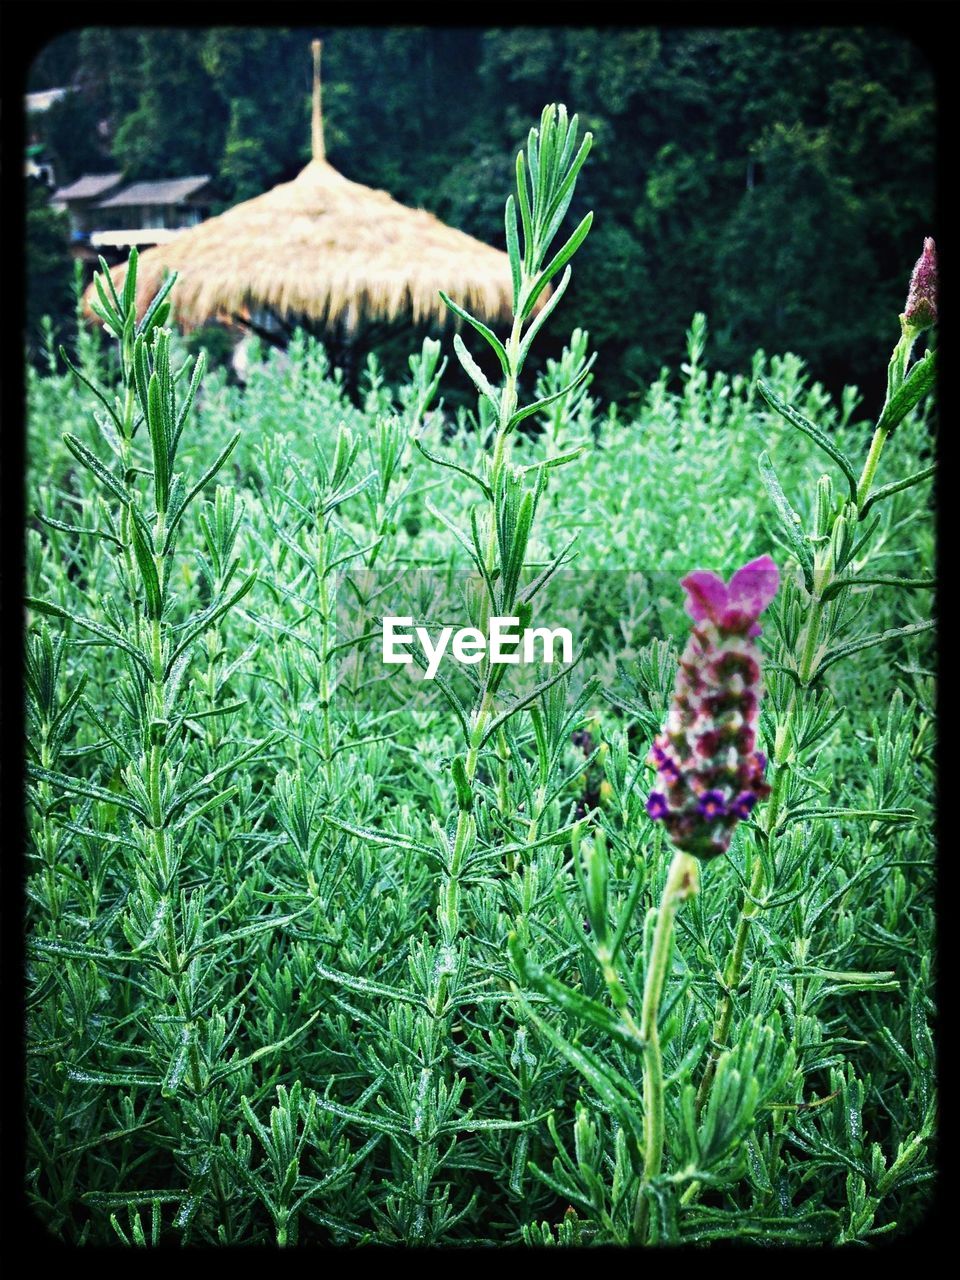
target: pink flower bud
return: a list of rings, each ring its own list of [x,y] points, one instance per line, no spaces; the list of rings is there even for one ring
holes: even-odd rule
[[[938,275],[936,249],[934,240],[928,236],[924,242],[923,252],[913,268],[904,314],[904,321],[917,332],[922,332],[938,322]]]
[[[688,575],[681,584],[688,593],[687,608],[695,623],[680,662],[667,724],[652,746],[648,760],[657,770],[657,782],[646,803],[651,820],[663,821],[674,845],[705,860],[726,852],[736,823],[749,816],[755,804],[770,793],[764,774],[767,759],[754,749],[761,691],[761,655],[754,638],[761,633],[757,619],[776,594],[780,572],[768,555],[744,565],[726,584],[716,574],[700,571]]]

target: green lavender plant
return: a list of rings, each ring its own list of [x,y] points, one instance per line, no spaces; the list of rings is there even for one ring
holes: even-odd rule
[[[871,575],[868,568],[872,537],[880,521],[867,519],[874,504],[931,476],[930,468],[877,490],[873,487],[881,453],[889,435],[933,385],[936,353],[929,351],[907,372],[913,346],[919,331],[904,315],[901,336],[889,363],[887,395],[859,478],[854,463],[834,445],[827,434],[779,399],[763,381],[757,384],[765,400],[792,425],[807,434],[842,472],[850,494],[835,499],[831,475],[825,475],[818,484],[815,529],[805,534],[777,478],[768,454],[760,454],[761,475],[777,512],[784,540],[796,557],[802,576],[781,604],[781,632],[785,648],[782,672],[791,686],[784,710],[774,729],[774,791],[768,804],[765,831],[768,838],[781,823],[781,805],[789,811],[789,777],[799,746],[794,723],[803,697],[813,692],[831,666],[851,654],[933,626],[929,621],[851,638],[845,634],[850,594],[859,585],[891,585],[909,590],[932,587],[932,579]],[[747,930],[754,915],[754,901],[745,903],[727,973],[727,985],[734,988],[739,981]],[[723,1045],[729,1032],[729,995],[719,1002],[714,1041]],[[750,899],[756,900],[763,891],[763,865],[758,861],[750,888]],[[712,1071],[708,1066],[698,1096],[701,1107],[709,1093]],[[807,750],[817,742],[819,725],[801,743]],[[877,812],[875,820],[900,815]]]
[[[135,310],[136,254],[131,255],[124,293],[115,292],[107,270],[97,277],[98,313],[119,349],[120,388],[114,397],[74,369],[102,407],[94,420],[112,456],[107,462],[75,436],[66,436],[67,447],[92,480],[103,529],[59,524],[60,532],[96,538],[113,550],[115,575],[110,595],[65,606],[41,598],[27,600],[31,611],[64,624],[79,642],[111,656],[114,713],[103,718],[87,699],[81,705],[102,737],[88,752],[110,766],[90,774],[60,771],[62,728],[83,695],[79,684],[58,708],[56,686],[65,638],[52,642],[44,623],[34,643],[31,683],[31,799],[41,817],[42,855],[48,872],[55,868],[56,838],[51,834],[52,794],[60,794],[59,823],[123,860],[124,886],[105,915],[94,898],[87,922],[51,912],[50,927],[31,940],[38,981],[59,984],[58,967],[70,957],[94,983],[81,998],[96,1005],[103,980],[121,984],[127,994],[102,1034],[84,1046],[84,1017],[73,1018],[73,1032],[55,1042],[60,1060],[57,1094],[138,1086],[156,1094],[161,1110],[177,1109],[178,1161],[191,1188],[211,1175],[211,1162],[195,1149],[225,1080],[240,1067],[221,1060],[229,1038],[222,1013],[223,979],[210,976],[209,959],[230,949],[231,941],[275,929],[276,916],[233,930],[221,927],[249,898],[243,885],[228,904],[210,907],[194,846],[210,838],[209,819],[238,793],[237,771],[265,754],[264,740],[243,745],[208,739],[204,770],[191,741],[204,719],[231,713],[215,670],[223,651],[217,624],[254,586],[255,574],[240,577],[232,549],[237,530],[233,494],[224,489],[200,519],[207,553],[200,565],[208,599],[191,609],[179,589],[177,541],[192,505],[227,462],[235,437],[200,477],[190,480],[177,469],[178,446],[199,386],[203,365],[171,367],[169,333],[163,327],[171,279],[137,322]],[[202,644],[207,649],[206,700],[196,699],[188,680],[190,664]],[[117,1190],[98,1202],[105,1207],[158,1203],[171,1199]],[[188,1226],[193,1202],[188,1195],[180,1210],[179,1225]],[[67,987],[77,999],[76,977],[67,976]],[[129,1040],[129,1026],[139,1026],[143,1037]],[[213,828],[221,845],[227,832]]]
[[[585,369],[589,360],[589,333],[575,328],[558,361],[548,357],[543,371],[537,377],[536,398],[549,402],[541,417],[546,435],[546,451],[548,457],[555,457],[568,445],[562,438],[562,432],[572,426],[583,438],[593,429],[597,403],[588,391],[594,375]]]
[[[784,1113],[801,1106],[803,1078],[792,1051],[776,1070],[758,1068],[768,1050],[761,1050],[750,1071],[732,1065],[738,1052],[749,1061],[758,1034],[773,1046],[770,1027],[731,1034],[751,926],[764,912],[796,900],[785,888],[801,869],[799,850],[787,832],[792,823],[845,818],[866,821],[872,836],[885,825],[911,822],[916,811],[891,804],[845,808],[823,802],[811,805],[810,776],[803,763],[840,718],[821,689],[823,673],[844,657],[930,628],[929,620],[850,639],[842,630],[862,609],[843,609],[848,596],[860,583],[916,589],[932,586],[930,579],[871,575],[866,569],[876,518],[859,531],[874,504],[930,477],[927,469],[877,491],[871,486],[884,441],[932,385],[934,355],[929,351],[910,369],[910,354],[917,335],[936,313],[934,290],[935,272],[930,241],[914,274],[900,341],[891,360],[887,395],[861,475],[826,433],[784,403],[764,381],[758,384],[764,399],[836,462],[849,484],[849,498],[835,500],[829,475],[818,484],[815,531],[806,536],[764,451],[760,456],[760,471],[780,523],[780,538],[796,559],[798,573],[783,591],[778,618],[781,646],[776,672],[781,680],[765,725],[772,748],[773,783],[761,822],[755,823],[756,845],[731,949],[722,970],[706,1060],[695,1095],[691,1085],[680,1087],[683,1128],[676,1139],[674,1187],[685,1185],[679,1206],[692,1206],[704,1186],[717,1184],[710,1158],[727,1156],[746,1135],[764,1091],[775,1116],[767,1160],[775,1164],[786,1130]],[[664,1081],[658,1022],[677,902],[696,886],[696,864],[681,850],[700,846],[690,820],[672,807],[683,804],[684,772],[698,767],[672,754],[680,719],[668,731],[651,752],[664,793],[652,792],[647,806],[652,818],[665,818],[678,849],[670,868],[659,908],[649,916],[653,931],[645,952],[643,991],[625,984],[615,963],[641,881],[636,879],[611,947],[608,894],[610,871],[603,842],[591,845],[585,871],[579,877],[591,933],[590,950],[618,1018],[536,967],[514,939],[514,963],[527,982],[580,1022],[599,1027],[644,1060],[642,1095],[626,1076],[542,1022],[542,1029],[579,1070],[625,1128],[627,1159],[618,1159],[612,1192],[623,1204],[634,1173],[642,1177],[633,1221],[619,1220],[598,1189],[585,1201],[600,1214],[605,1233],[622,1242],[670,1239],[678,1233],[677,1200],[657,1187],[664,1151]],[[685,578],[695,616],[740,626],[739,606],[752,600],[752,582],[734,595],[734,583],[728,602],[720,580],[700,573]],[[823,974],[852,989],[894,990],[893,972]],[[880,1197],[867,1201],[865,1186],[851,1206],[850,1239],[871,1229]],[[818,984],[797,981],[794,1020],[822,996]],[[723,822],[724,792],[700,789],[699,804],[719,811],[699,821]],[[906,1149],[912,1159],[931,1128],[927,1110],[920,1130],[908,1136]],[[693,665],[683,667],[684,690],[701,690],[701,680]],[[698,1033],[686,1062],[694,1068],[705,1047]],[[556,1162],[553,1185],[568,1180],[575,1169]],[[886,1163],[876,1147],[878,1185],[885,1184]],[[805,937],[796,955],[807,961],[810,939]],[[630,1010],[638,1002],[644,1013],[638,1026]],[[784,1088],[791,1099],[779,1105],[772,1100]],[[699,341],[690,357],[693,370],[702,351]],[[638,1130],[634,1107],[643,1114],[643,1131]],[[685,661],[699,664],[696,645]],[[701,641],[710,659],[710,635]]]
[[[438,1181],[457,1144],[453,1135],[523,1129],[536,1119],[527,1105],[518,1121],[458,1114],[467,1077],[449,1069],[453,1023],[482,993],[463,920],[466,895],[487,882],[499,859],[511,873],[523,849],[537,848],[547,778],[542,778],[540,802],[526,827],[526,841],[495,836],[497,826],[506,831],[513,816],[507,767],[511,719],[557,683],[553,676],[521,697],[499,702],[503,670],[488,662],[479,667],[468,706],[442,678],[436,681],[455,713],[461,731],[449,768],[457,815],[446,829],[435,822],[430,846],[419,846],[440,868],[436,913],[439,935],[435,943],[423,942],[412,950],[409,963],[417,994],[404,995],[402,988],[381,986],[380,994],[402,1005],[414,1005],[412,1016],[390,1022],[393,1068],[386,1072],[383,1104],[394,1118],[387,1132],[405,1169],[407,1189],[385,1203],[382,1229],[388,1238],[433,1243],[476,1207],[473,1199],[455,1211],[448,1203],[449,1188]],[[470,533],[458,532],[477,574],[471,616],[481,626],[490,616],[527,612],[539,582],[524,588],[522,575],[537,504],[545,486],[544,466],[522,469],[509,464],[510,437],[521,421],[544,408],[543,401],[519,404],[519,379],[535,335],[564,292],[571,276],[568,261],[589,230],[589,214],[557,253],[547,256],[572,198],[576,177],[590,147],[589,134],[577,149],[577,120],[550,106],[517,161],[518,198],[507,201],[507,232],[514,287],[514,323],[507,343],[447,297],[448,307],[482,336],[496,354],[504,378],[498,389],[488,380],[458,334],[453,341],[456,355],[493,412],[491,454],[481,451],[469,467],[430,451],[419,432],[422,417],[439,381],[436,350],[425,345],[422,360],[411,366],[418,389],[409,409],[416,446],[428,460],[466,478],[484,499],[471,514]],[[327,822],[350,836],[389,845],[398,841],[397,832],[366,832],[330,814]],[[566,267],[559,286],[538,314],[535,308],[551,279]],[[358,980],[325,969],[327,978],[349,988]],[[568,385],[547,400],[568,394]],[[385,1122],[369,1119],[375,1129]]]

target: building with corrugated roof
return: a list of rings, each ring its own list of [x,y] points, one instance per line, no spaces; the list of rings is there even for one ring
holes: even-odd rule
[[[97,219],[94,213],[95,205],[112,191],[119,187],[122,181],[122,173],[84,175],[75,181],[54,191],[51,197],[51,207],[61,211],[66,211],[69,217],[72,243],[78,247],[86,243]]]
[[[62,207],[67,208],[72,204],[92,201],[97,198],[102,198],[122,182],[122,173],[84,175],[72,183],[58,189],[53,193],[52,200],[61,203]]]
[[[51,197],[53,207],[69,213],[73,249],[76,254],[93,257],[98,253],[116,251],[124,255],[131,246],[148,246],[166,243],[182,230],[202,222],[211,209],[210,179],[208,175],[135,182],[124,185],[122,172],[101,174],[85,174],[72,183],[56,190]]]
[[[209,175],[196,175],[181,178],[135,182],[123,187],[95,204],[97,227],[91,229],[90,240],[91,246],[118,248],[166,243],[179,231],[200,223],[209,212],[211,200]]]

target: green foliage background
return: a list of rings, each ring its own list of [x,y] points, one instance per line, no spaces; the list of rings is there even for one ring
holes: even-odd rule
[[[309,157],[309,38],[324,34],[324,107],[328,156],[347,177],[382,188],[502,247],[502,191],[510,184],[512,157],[544,100],[565,100],[596,137],[592,162],[578,189],[574,213],[602,206],[603,214],[582,252],[568,304],[599,350],[596,380],[608,398],[639,392],[665,361],[677,361],[690,315],[699,308],[710,316],[717,360],[741,368],[757,346],[801,351],[835,392],[851,379],[882,395],[858,370],[885,339],[887,318],[903,307],[903,263],[933,230],[935,79],[922,51],[896,30],[869,28],[353,28],[320,30],[86,28],[61,37],[42,51],[31,72],[31,89],[74,82],[81,90],[52,109],[43,123],[60,180],[118,163],[130,177],[213,173],[226,206],[293,176]],[[410,342],[376,337],[393,369],[402,369]]]
[[[157,897],[151,859],[128,817],[142,716],[124,652],[101,642],[125,623],[122,566],[103,488],[61,432],[106,455],[90,403],[70,375],[29,376],[28,592],[47,601],[29,631],[32,671],[51,671],[31,720],[27,1084],[28,1202],[53,1237],[71,1243],[629,1243],[635,1194],[618,1091],[639,1089],[637,1058],[595,1024],[604,996],[566,843],[573,806],[595,805],[608,850],[610,919],[623,925],[622,976],[636,1002],[649,926],[671,852],[645,815],[648,741],[661,723],[688,625],[677,579],[696,564],[728,569],[770,547],[787,572],[782,527],[757,473],[756,454],[767,449],[806,529],[836,497],[815,444],[772,411],[755,389],[760,378],[853,458],[865,454],[872,431],[852,387],[836,403],[796,357],[755,354],[747,374],[713,371],[702,315],[691,326],[678,390],[668,369],[648,387],[634,419],[600,411],[591,394],[516,443],[515,462],[531,466],[553,449],[593,440],[544,493],[532,559],[542,564],[576,532],[576,572],[560,576],[568,607],[615,634],[590,646],[606,695],[582,706],[568,689],[556,700],[559,795],[543,811],[542,842],[510,866],[500,846],[527,832],[537,753],[524,720],[509,734],[514,767],[501,795],[492,747],[476,784],[485,840],[461,877],[464,933],[450,946],[438,924],[455,799],[448,771],[460,743],[455,717],[436,686],[409,700],[391,673],[358,699],[342,675],[332,700],[333,757],[324,757],[324,576],[317,563],[373,554],[386,577],[464,563],[452,530],[472,502],[469,490],[411,448],[391,479],[382,459],[414,432],[460,467],[479,465],[476,423],[422,406],[433,366],[414,356],[407,384],[391,388],[369,361],[363,407],[352,405],[319,343],[305,336],[254,365],[244,390],[210,374],[184,431],[183,466],[198,477],[240,436],[218,483],[182,524],[168,577],[170,633],[206,619],[176,702],[167,785],[192,797],[175,885]],[[788,792],[789,830],[776,842],[762,914],[751,929],[723,1090],[697,1132],[678,1104],[702,1065],[723,959],[731,948],[753,842],[745,824],[681,914],[661,1024],[669,1086],[666,1171],[657,1186],[656,1239],[676,1242],[861,1243],[922,1224],[929,1209],[936,1113],[933,1017],[933,691],[927,591],[902,587],[933,563],[929,483],[890,493],[875,511],[873,567],[842,612],[846,634],[886,633],[885,646],[852,652],[806,700]],[[767,750],[791,687],[777,658],[792,624],[787,584],[765,622]],[[887,445],[882,478],[899,483],[931,463],[931,414],[915,410]],[[258,580],[225,622],[209,609],[251,569]],[[565,985],[579,1004],[559,1011],[535,992],[542,972]],[[522,936],[533,966],[518,979],[504,948],[511,929]],[[150,453],[140,433],[130,476],[149,477]],[[326,550],[309,516],[333,506]],[[53,610],[51,660],[44,659],[44,614]],[[588,724],[593,747],[569,732],[578,715]],[[688,1204],[693,1169],[705,1190]]]

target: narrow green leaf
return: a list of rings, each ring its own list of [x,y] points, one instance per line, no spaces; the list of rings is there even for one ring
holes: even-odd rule
[[[568,264],[560,281],[548,300],[536,315],[521,344],[518,354],[518,370],[523,366],[532,344],[537,334],[555,309],[565,292],[572,276],[572,269]]]
[[[441,1126],[441,1132],[489,1132],[525,1130],[541,1123],[553,1113],[551,1108],[538,1114],[522,1120],[506,1120],[488,1119],[472,1120],[467,1118],[457,1117]]]
[[[174,664],[183,652],[205,631],[249,593],[257,580],[257,574],[252,572],[229,597],[214,608],[207,610],[195,624],[191,626],[172,654],[167,664],[166,673],[168,675]]]
[[[796,410],[782,401],[764,380],[758,379],[757,386],[763,399],[781,416],[806,435],[841,468],[848,481],[852,501],[856,501],[858,481],[853,465],[823,431],[812,423]]]
[[[527,178],[523,151],[517,153],[516,166],[516,178],[518,199],[524,240],[524,265],[529,272],[531,268],[534,245],[534,236],[527,184]]]
[[[130,249],[124,283],[122,299],[122,309],[125,316],[133,308],[135,302],[139,252],[135,246]]]
[[[362,1127],[371,1128],[378,1133],[400,1137],[407,1136],[407,1129],[381,1116],[371,1114],[318,1097],[317,1106],[319,1110],[356,1124]]]
[[[168,505],[170,474],[169,440],[163,400],[163,393],[158,375],[155,371],[149,378],[147,401],[147,424],[152,446],[156,492],[156,502],[158,511],[165,513]]]
[[[126,809],[145,822],[148,816],[139,805],[122,793],[117,793],[82,779],[73,779],[64,774],[46,769],[28,762],[26,766],[26,774],[36,781],[45,782],[70,794],[81,796]]]
[[[597,1002],[567,986],[552,976],[532,961],[520,943],[516,934],[511,934],[508,941],[511,958],[520,977],[535,990],[544,995],[559,1009],[580,1021],[592,1024],[634,1052],[642,1052],[645,1043],[618,1016]]]
[[[507,430],[510,430],[527,417],[540,411],[548,405],[567,395],[579,385],[588,375],[596,359],[596,351],[590,357],[581,371],[567,386],[552,394],[521,408],[514,413],[509,422]]]
[[[171,828],[177,831],[182,829],[214,809],[221,807],[238,793],[238,787],[233,785],[207,799],[197,807],[184,814]]]
[[[580,661],[582,654],[577,654],[572,663],[562,669],[556,674],[535,687],[532,691],[513,702],[509,707],[490,722],[480,744],[481,748],[499,728],[517,712],[536,700],[541,694],[571,672]]]
[[[804,534],[800,517],[790,504],[783,491],[768,453],[762,450],[758,460],[761,478],[774,506],[789,544],[801,567],[808,592],[812,590],[814,564],[810,546]]]
[[[126,962],[131,958],[129,954],[117,953],[75,942],[50,939],[30,939],[27,945],[31,953],[54,959],[77,959],[100,963]]]
[[[860,511],[859,520],[864,519],[872,506],[896,493],[911,487],[932,477],[936,471],[936,463],[931,465],[901,480],[885,485],[869,494]]]
[[[582,1046],[574,1046],[549,1023],[537,1015],[527,1004],[523,1014],[537,1029],[571,1064],[585,1079],[602,1103],[634,1136],[637,1142],[642,1142],[642,1101],[635,1087],[618,1072],[600,1061],[592,1052]]]
[[[59,354],[76,378],[89,388],[107,411],[119,432],[122,431],[122,426],[119,418],[114,408],[108,400],[104,392],[76,366],[70,358],[65,348],[61,345],[59,349]]]
[[[827,601],[841,592],[844,588],[863,585],[893,586],[905,589],[931,589],[936,587],[936,579],[931,577],[925,578],[909,578],[892,575],[855,575],[835,579],[824,590],[821,595],[822,601]]]
[[[424,446],[420,438],[415,436],[413,440],[414,445],[422,455],[435,464],[454,471],[462,475],[478,486],[488,501],[493,501],[493,492],[482,478],[466,468],[432,453]]]
[[[819,676],[838,661],[857,652],[870,648],[890,640],[917,634],[930,630],[936,625],[933,619],[924,622],[891,629],[829,650],[819,664],[815,674]]]
[[[177,796],[167,811],[166,819],[169,823],[190,804],[209,792],[213,784],[229,773],[235,773],[243,764],[263,754],[267,746],[275,739],[276,734],[273,739],[269,738],[256,742],[226,763],[204,775],[194,786]]]
[[[78,1083],[121,1086],[126,1087],[137,1086],[154,1087],[160,1084],[159,1076],[143,1073],[118,1071],[110,1072],[94,1071],[68,1067],[66,1071],[67,1078]],[[155,1198],[165,1193],[144,1192],[143,1195]],[[178,1196],[165,1196],[166,1199],[178,1199]],[[132,1195],[141,1193],[129,1193]]]
[[[346,489],[340,490],[323,505],[322,512],[324,516],[374,484],[376,480],[376,472],[371,472],[360,481]]]
[[[309,903],[300,910],[285,915],[268,917],[208,939],[189,950],[185,958],[187,962],[203,952],[215,949],[222,949],[227,955],[234,943],[258,936],[265,933],[271,933],[315,910],[314,903]]]
[[[147,309],[137,331],[146,337],[150,334],[151,329],[163,322],[160,315],[166,300],[178,277],[176,271],[167,275],[162,285]],[[167,313],[164,313],[164,320],[169,310],[169,305],[167,305]]]
[[[518,232],[516,203],[512,194],[507,199],[505,209],[505,231],[508,256],[510,261],[512,278],[512,308],[515,313],[518,309],[522,275],[521,270],[521,257]]]
[[[47,516],[38,510],[34,516],[42,523],[49,527],[62,532],[99,538],[108,541],[122,550],[123,545],[121,541],[110,532],[100,529],[91,529],[65,523]]]
[[[195,1033],[193,1026],[187,1026],[182,1029],[180,1038],[161,1085],[161,1093],[163,1097],[173,1098],[178,1095],[189,1065],[189,1056]]]
[[[526,300],[521,316],[525,320],[531,312],[540,294],[555,274],[564,267],[582,243],[589,231],[593,220],[592,210],[583,219],[567,241],[541,273]]]
[[[281,1040],[271,1044],[263,1046],[252,1053],[241,1059],[229,1063],[212,1074],[204,1092],[208,1092],[214,1085],[266,1056],[290,1045],[302,1036],[324,1012],[322,1008],[315,1011],[302,1025],[289,1035]]]
[[[135,659],[148,676],[152,674],[152,669],[144,654],[118,633],[107,627],[93,622],[50,602],[29,597],[24,601],[27,607],[42,614],[71,622],[95,635],[104,642],[113,645],[122,650]]]
[[[489,401],[495,410],[499,411],[499,397],[480,368],[476,363],[466,347],[460,335],[455,333],[453,342],[455,351],[462,366],[476,387]]]
[[[782,830],[791,823],[807,819],[842,819],[846,818],[893,823],[911,822],[917,820],[914,810],[904,808],[880,810],[837,807],[806,807],[791,812],[778,830]]]
[[[404,848],[432,856],[434,851],[429,845],[398,833],[362,828],[344,821],[330,814],[325,814],[323,818],[324,822],[347,834],[379,846],[394,848]]]
[[[107,469],[100,460],[90,450],[71,434],[64,434],[63,439],[67,447],[81,463],[85,467],[92,473],[97,480],[113,494],[116,499],[124,505],[128,504],[130,500],[128,495],[122,485]]]
[[[239,442],[242,433],[238,431],[195,485],[190,490],[182,502],[176,507],[169,524],[164,549],[164,555],[170,549],[173,534],[181,519],[192,502],[219,472],[227,461]]]
[[[496,354],[504,375],[509,376],[510,369],[507,353],[503,345],[491,329],[453,301],[444,291],[440,289],[439,293],[446,306],[456,315],[472,326],[485,340],[489,344]]]
[[[936,375],[936,351],[928,351],[925,356],[916,362],[899,388],[885,405],[876,428],[891,434],[906,416],[933,387]]]
[[[521,467],[521,473],[525,475],[531,472],[539,472],[551,470],[560,467],[581,457],[588,446],[581,445],[565,452],[532,464]]]
[[[171,452],[175,453],[182,431],[198,390],[204,374],[206,361],[206,353],[201,350],[196,358],[190,383],[186,395],[177,415],[171,443]]]
[[[139,522],[135,518],[132,522],[132,537],[134,551],[144,588],[146,604],[146,616],[153,620],[159,620],[163,611],[163,599],[157,570],[151,549],[147,544]]]
[[[587,133],[582,140],[579,151],[549,207],[545,219],[544,241],[547,245],[552,241],[570,205],[577,177],[590,151],[593,139],[592,134]]]
[[[318,961],[315,965],[316,972],[324,979],[353,992],[381,999],[414,1005],[420,1007],[426,1007],[426,1003],[421,997],[404,990],[387,986],[356,975],[347,974],[328,968]]]
[[[101,258],[102,273],[94,273],[94,285],[100,301],[102,312],[108,322],[113,337],[119,339],[122,333],[123,325],[122,307],[114,286],[111,273],[105,262]],[[104,288],[104,280],[109,290],[110,298]]]

